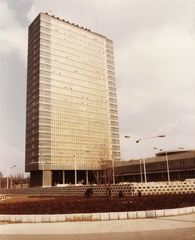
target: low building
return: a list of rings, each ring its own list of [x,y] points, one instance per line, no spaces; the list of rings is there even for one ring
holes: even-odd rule
[[[187,179],[195,178],[195,150],[177,150],[175,151],[170,151],[158,152],[155,157],[140,159],[123,161],[119,163],[115,164],[115,179],[116,183],[123,182],[145,182],[145,179],[147,182],[164,181],[183,181]]]

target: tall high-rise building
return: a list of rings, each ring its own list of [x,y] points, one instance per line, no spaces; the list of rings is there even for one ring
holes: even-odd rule
[[[90,183],[95,181],[94,175],[100,170],[103,162],[108,161],[113,163],[120,159],[120,151],[118,121],[116,88],[114,63],[113,42],[105,37],[87,29],[50,15],[46,13],[40,13],[29,27],[28,44],[27,94],[26,119],[26,151],[25,168],[27,172],[30,172],[31,186],[51,186],[56,184],[75,183]]]

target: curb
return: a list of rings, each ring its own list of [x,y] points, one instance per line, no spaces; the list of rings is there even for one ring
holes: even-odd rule
[[[63,222],[94,221],[101,221],[118,220],[139,219],[162,217],[181,215],[195,213],[195,206],[191,206],[193,207],[180,208],[172,209],[155,210],[141,211],[125,212],[121,212],[99,213],[89,213],[81,214],[83,213],[75,214],[68,214],[38,215],[0,215],[0,222],[19,223],[48,223]]]

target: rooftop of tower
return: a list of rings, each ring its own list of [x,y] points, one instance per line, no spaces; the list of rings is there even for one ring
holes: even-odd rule
[[[90,32],[93,34],[95,34],[101,37],[105,38],[109,40],[108,38],[103,35],[97,33],[90,30],[90,29],[82,27],[77,24],[73,23],[69,23],[71,22],[64,20],[66,19],[60,19],[60,18],[53,15],[51,15],[47,12],[43,13],[42,11],[42,14],[45,14],[51,17],[59,20],[71,25]]]

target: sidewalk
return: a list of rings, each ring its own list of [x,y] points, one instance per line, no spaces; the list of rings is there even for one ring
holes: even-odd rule
[[[139,219],[123,220],[113,221],[115,220],[108,221],[80,222],[52,223],[41,223],[33,224],[35,223],[15,224],[4,224],[0,225],[0,234],[4,235],[18,234],[16,235],[33,234],[31,235],[38,234],[45,234],[49,235],[50,234],[55,235],[64,234],[66,235],[71,234],[75,234],[103,233],[138,232],[152,231],[154,230],[158,231],[167,229],[168,230],[178,229],[178,231],[182,229],[189,229],[191,235],[195,237],[195,213],[190,214],[177,216],[165,217],[160,217],[153,219]]]

